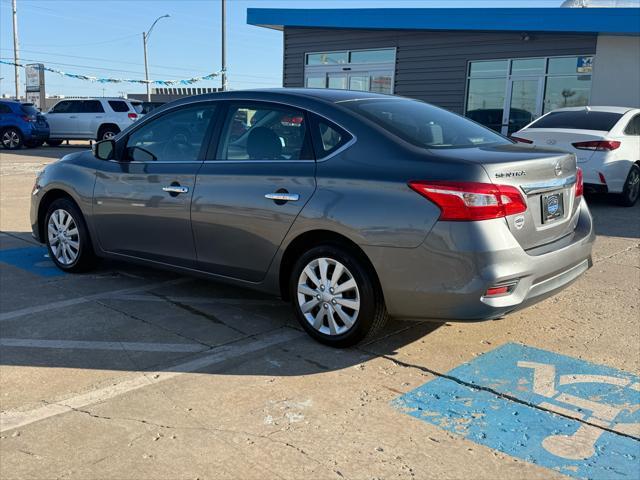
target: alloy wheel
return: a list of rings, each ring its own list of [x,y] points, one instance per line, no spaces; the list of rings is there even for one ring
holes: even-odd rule
[[[105,140],[114,138],[116,134],[112,131],[105,131],[103,134],[102,139]]]
[[[356,321],[360,310],[360,295],[358,286],[352,274],[346,266],[336,260],[324,257],[315,259],[308,263],[301,273],[297,284],[297,300],[302,313],[309,324],[320,333],[333,336],[343,334],[352,328]]]
[[[48,231],[48,239],[51,250],[57,261],[61,264],[66,266],[71,265],[77,260],[80,250],[80,241],[78,228],[74,219],[70,213],[62,209],[57,209],[50,215],[47,227]]]
[[[9,149],[15,149],[20,143],[20,138],[18,134],[15,130],[8,130],[3,133],[2,140],[3,146]]]

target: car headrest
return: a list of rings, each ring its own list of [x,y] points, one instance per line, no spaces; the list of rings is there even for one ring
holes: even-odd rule
[[[250,131],[247,140],[247,153],[250,159],[280,159],[282,154],[282,144],[280,139],[277,134],[270,129],[265,127],[256,127]]]

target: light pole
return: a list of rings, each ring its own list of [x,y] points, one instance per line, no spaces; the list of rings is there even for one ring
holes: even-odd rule
[[[226,9],[225,0],[221,0],[221,85],[222,91],[227,91],[228,85],[227,86],[226,63]]]
[[[147,54],[147,43],[150,35],[153,29],[157,22],[163,18],[167,18],[171,16],[167,14],[159,17],[152,23],[150,28],[145,32],[142,33],[143,38],[144,58],[146,86],[147,101],[150,102],[151,98],[148,67]]]
[[[16,0],[12,0],[12,10],[13,32],[14,63],[15,89],[15,96],[17,101],[21,100],[20,99],[20,88],[19,69],[18,65],[19,61],[19,47],[18,34],[17,13],[17,9]]]

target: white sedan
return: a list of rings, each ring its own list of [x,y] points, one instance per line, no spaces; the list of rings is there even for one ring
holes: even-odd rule
[[[557,109],[546,114],[512,135],[512,139],[523,143],[564,149],[575,154],[579,165],[583,171],[586,191],[617,194],[622,205],[633,206],[640,196],[640,109],[621,107],[573,107]]]

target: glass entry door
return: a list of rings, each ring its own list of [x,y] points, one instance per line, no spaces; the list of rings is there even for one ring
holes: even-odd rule
[[[519,130],[540,116],[542,112],[544,81],[544,77],[534,77],[530,78],[509,78],[508,83],[507,96],[502,125],[502,134],[509,135]]]

